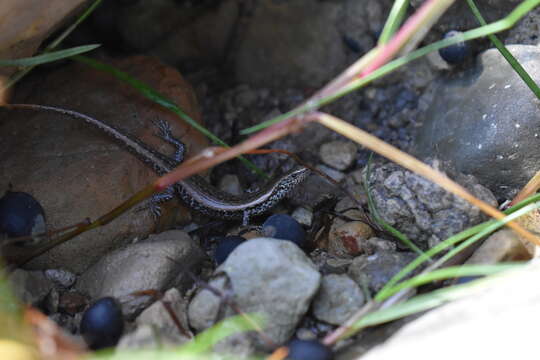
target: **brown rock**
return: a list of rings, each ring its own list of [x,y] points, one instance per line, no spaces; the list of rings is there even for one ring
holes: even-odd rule
[[[340,5],[333,2],[322,2],[314,3],[309,0],[277,2],[270,0],[259,1],[249,24],[244,33],[236,56],[235,65],[237,79],[241,82],[256,85],[280,87],[285,85],[296,86],[318,86],[336,74],[345,64],[345,54],[340,35],[336,28],[331,25],[339,20]]]
[[[116,207],[155,178],[153,172],[119,145],[115,140],[83,122],[53,113],[15,110],[0,112],[0,191],[12,183],[16,190],[23,190],[30,193],[38,199],[46,211],[50,230],[79,222],[85,218],[95,219]],[[163,153],[172,153],[172,149],[154,136],[155,128],[151,122],[159,118],[169,121],[175,134],[182,135],[189,151],[197,151],[206,145],[201,135],[188,128],[173,114],[145,98],[132,88],[109,75],[80,64],[71,65],[27,79],[17,90],[14,101],[50,105],[78,111],[124,129]],[[113,248],[117,248],[135,236],[144,237],[153,230],[153,222],[147,211],[131,210],[109,225],[83,234],[51,250],[30,262],[27,267],[34,269],[51,268],[64,268],[77,273],[81,272]],[[177,71],[149,57],[134,57],[123,60],[109,62],[115,67],[146,83],[181,106],[184,111],[196,119],[200,118],[195,97],[191,87]]]
[[[488,238],[483,243],[466,262],[468,264],[493,264],[505,261],[520,261],[530,259],[530,254],[517,234],[512,229],[503,229],[493,234]]]
[[[350,258],[365,252],[365,242],[370,238],[374,236],[374,233],[370,226],[360,221],[353,221],[338,225],[335,223],[332,227],[329,234],[329,244],[328,249],[329,253],[338,257]]]
[[[14,59],[32,56],[43,40],[49,36],[53,31],[59,27],[87,2],[86,0],[52,0],[48,1],[30,0],[1,0],[0,5],[0,59]],[[8,76],[17,69],[13,67],[0,67],[0,75]]]

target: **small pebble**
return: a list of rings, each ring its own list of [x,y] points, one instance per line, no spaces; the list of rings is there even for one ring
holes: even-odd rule
[[[292,217],[302,225],[307,227],[311,227],[313,219],[313,212],[303,207],[298,207],[300,208],[295,209],[292,214]]]
[[[291,241],[301,248],[303,247],[305,243],[306,233],[302,227],[294,218],[289,215],[283,214],[275,214],[266,219],[262,226],[262,232],[264,236],[277,239],[287,240]]]
[[[63,288],[69,288],[75,283],[76,279],[76,275],[66,270],[60,269],[49,269],[44,271],[45,276],[52,281],[57,285]]]
[[[375,235],[370,226],[360,221],[354,221],[343,223],[336,221],[332,226],[329,233],[328,242],[328,252],[333,255],[339,258],[350,258],[366,252],[366,241]]]
[[[342,172],[329,167],[321,164],[318,164],[316,168],[332,178],[335,181],[339,183],[340,182],[345,178],[345,174]]]
[[[457,64],[461,63],[466,59],[469,54],[469,46],[464,40],[453,45],[440,49],[439,52],[440,56],[449,64]],[[444,39],[447,39],[456,36],[461,36],[462,32],[452,30],[445,34]]]
[[[111,297],[105,297],[98,300],[86,310],[82,318],[80,327],[81,333],[90,348],[94,350],[115,346],[122,334],[124,325],[121,308],[115,299]]]
[[[345,141],[334,141],[322,145],[319,154],[322,161],[327,165],[339,170],[344,170],[351,166],[355,159],[357,150],[357,146],[353,142]]]
[[[226,192],[230,194],[240,196],[243,192],[242,187],[240,183],[240,181],[237,175],[231,174],[226,174],[220,179],[219,184],[219,189]]]
[[[21,237],[46,231],[44,210],[37,200],[29,194],[22,192],[17,192],[7,191],[5,195],[0,200],[0,233],[7,234],[8,237]]]
[[[226,260],[230,253],[232,253],[235,248],[246,240],[244,237],[238,236],[224,236],[226,237],[221,237],[217,239],[217,246],[214,252],[214,259],[218,265],[222,264]]]
[[[332,351],[326,346],[316,340],[293,340],[288,344],[289,351],[288,355],[286,359],[291,360],[329,360],[333,358]]]

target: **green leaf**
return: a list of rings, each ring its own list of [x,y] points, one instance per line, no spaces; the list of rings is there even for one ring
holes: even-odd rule
[[[403,21],[406,14],[407,9],[409,5],[409,0],[395,0],[389,15],[380,36],[378,40],[378,45],[382,45],[387,43],[390,39],[396,32]]]
[[[466,276],[492,275],[499,272],[522,267],[525,263],[500,263],[502,264],[482,265],[465,265],[449,267],[439,269],[426,273],[419,274],[408,280],[406,280],[393,287],[384,294],[388,297],[402,290],[420,286],[434,281]]]
[[[12,60],[8,59],[0,59],[0,66],[15,66],[20,67],[33,66],[52,62],[94,50],[100,46],[99,44],[93,44],[91,45],[87,45],[70,48],[68,49],[51,52],[45,54],[27,58],[15,59]]]
[[[106,350],[97,352],[86,358],[88,360],[143,360],[148,359],[173,360],[185,360],[190,359],[197,360],[210,359],[217,360],[224,359],[231,360],[235,358],[234,356],[211,354],[213,346],[229,336],[248,331],[254,331],[257,327],[262,328],[264,325],[263,317],[256,314],[250,314],[248,315],[239,315],[227,318],[201,333],[189,342],[179,347],[162,349],[120,350],[116,351]],[[249,316],[250,322],[245,318]]]
[[[482,283],[487,284],[488,280],[477,281],[436,290],[427,294],[415,296],[407,301],[392,306],[384,309],[378,310],[366,315],[352,326],[349,335],[363,328],[381,324],[424,311],[434,308],[450,301],[455,300],[473,294],[477,292]]]

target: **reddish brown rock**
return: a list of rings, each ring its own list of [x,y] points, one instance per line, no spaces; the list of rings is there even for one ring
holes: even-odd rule
[[[0,191],[7,188],[9,183],[14,184],[14,189],[29,192],[39,200],[46,211],[49,228],[53,229],[76,223],[87,217],[95,219],[116,207],[155,178],[154,173],[110,137],[81,121],[64,117],[54,113],[14,110],[1,110],[0,118]],[[202,136],[184,125],[173,113],[146,99],[135,90],[109,75],[76,63],[25,79],[16,90],[13,101],[56,106],[77,111],[110,123],[129,132],[164,153],[172,153],[173,149],[153,135],[155,128],[151,121],[164,118],[171,124],[174,133],[184,138],[190,152],[199,150],[206,144]],[[154,224],[147,211],[130,211],[106,226],[86,233],[53,249],[30,262],[27,267],[34,269],[51,268],[63,268],[80,273],[110,250],[125,244],[135,237],[144,237],[152,231]],[[148,84],[181,106],[185,112],[198,120],[200,116],[192,88],[177,71],[149,57],[134,57],[108,63]]]
[[[370,226],[360,221],[352,221],[345,223],[334,223],[329,234],[329,241],[328,250],[330,254],[343,258],[350,258],[366,252],[366,247],[365,243],[368,239],[374,236],[374,233]]]

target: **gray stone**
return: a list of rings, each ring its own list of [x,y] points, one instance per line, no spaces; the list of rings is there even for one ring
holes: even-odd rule
[[[190,340],[194,336],[189,329],[187,317],[187,303],[176,288],[171,288],[164,294],[163,298],[156,302],[146,309],[137,317],[135,321],[137,325],[148,325],[152,326],[158,337],[167,339],[167,342],[175,345],[179,345]],[[170,314],[165,307],[164,303],[168,304],[181,325],[182,331],[177,327]]]
[[[479,209],[421,176],[404,169],[392,163],[382,165],[374,165],[369,178],[370,190],[374,204],[380,217],[395,228],[403,233],[413,242],[421,248],[431,248],[447,238],[467,228],[488,219]],[[474,196],[493,206],[497,205],[496,200],[490,191],[479,184],[473,176],[467,176],[457,172],[449,165],[436,160],[426,160],[435,169],[445,172],[447,176],[470,191]]]
[[[319,153],[321,160],[327,165],[339,170],[344,170],[353,164],[356,157],[357,147],[355,143],[348,141],[338,141],[340,140],[323,144],[321,147]]]
[[[513,358],[520,359],[535,358],[531,354],[537,353],[538,343],[538,334],[534,331],[516,331],[516,329],[536,329],[540,313],[540,288],[536,284],[540,275],[540,263],[536,261],[522,269],[508,272],[484,281],[478,281],[466,296],[431,311],[403,327],[389,340],[362,357],[362,360],[395,359],[413,359],[424,360],[433,359],[433,355],[437,352],[437,359],[445,360],[464,359],[506,359]],[[457,346],[448,346],[448,338],[452,340]]]
[[[231,174],[226,174],[220,179],[219,184],[219,189],[233,195],[241,195],[243,194],[243,190],[239,179],[237,175]]]
[[[307,227],[311,227],[313,219],[313,213],[311,210],[307,209],[304,207],[298,207],[292,212],[291,216],[302,225],[306,226]]]
[[[311,300],[319,288],[320,276],[312,263],[302,251],[294,243],[268,238],[259,238],[247,241],[236,248],[215,272],[222,275],[211,280],[208,284],[224,292],[226,276],[230,279],[230,291],[232,298],[244,313],[258,313],[264,315],[266,323],[263,331],[269,338],[277,344],[282,344],[290,338],[303,315],[307,312]],[[189,305],[188,314],[191,326],[200,331],[213,325],[216,320],[220,306],[220,299],[207,290],[200,290]],[[226,317],[235,314],[228,306],[225,311]],[[265,347],[264,343],[258,338],[255,345]]]
[[[144,305],[133,306],[127,304],[143,302],[147,304],[150,299],[146,297],[131,295],[135,292],[143,290],[163,290],[172,285],[182,283],[187,277],[185,271],[199,263],[203,258],[203,253],[187,234],[181,231],[174,230],[151,236],[145,241],[131,245],[108,254],[81,275],[76,286],[78,290],[89,295],[93,299],[109,296],[117,297],[122,304],[124,315],[130,317]]]
[[[8,279],[12,286],[13,294],[20,299],[23,303],[34,306],[40,304],[47,296],[53,287],[53,283],[44,275],[42,271],[27,271],[20,269],[16,269],[9,275]]]
[[[153,326],[145,324],[135,328],[135,330],[127,334],[124,334],[119,341],[116,347],[117,350],[136,349],[147,349],[158,348],[164,345],[169,345],[167,342],[167,338],[162,338],[157,335],[155,330]],[[170,344],[172,346],[174,345]]]
[[[329,167],[321,164],[317,166],[317,169],[329,176],[337,182],[341,182],[345,177],[345,174],[342,172]]]
[[[77,278],[72,272],[62,269],[49,269],[44,271],[45,276],[52,281],[57,285],[63,288],[68,288],[72,286],[75,282]]]
[[[499,198],[512,198],[540,168],[540,124],[538,120],[538,109],[540,102],[504,59],[496,49],[490,49],[482,54],[477,67],[459,78],[443,81],[432,90],[436,95],[423,115],[423,126],[419,128],[415,139],[413,152],[420,158],[433,157],[452,161],[458,171],[474,175]],[[540,48],[533,46],[511,45],[507,47],[536,82],[540,81],[540,64],[537,60],[540,55]]]
[[[272,0],[263,0],[258,3],[250,22],[246,29],[236,57],[236,76],[239,81],[255,85],[280,87],[287,86],[318,86],[330,79],[345,65],[345,53],[340,34],[333,25],[337,23],[341,5],[330,2],[320,2],[314,3],[310,0],[303,0],[276,2]]]
[[[365,300],[360,288],[353,280],[346,275],[339,275],[331,274],[323,277],[321,281],[321,285],[313,303],[313,314],[318,319],[334,325],[341,325],[353,315],[364,304]]]
[[[416,254],[408,252],[394,252],[380,251],[372,255],[362,255],[355,258],[349,267],[348,274],[360,287],[368,287],[374,293],[378,292],[388,281],[406,265],[416,258]]]

